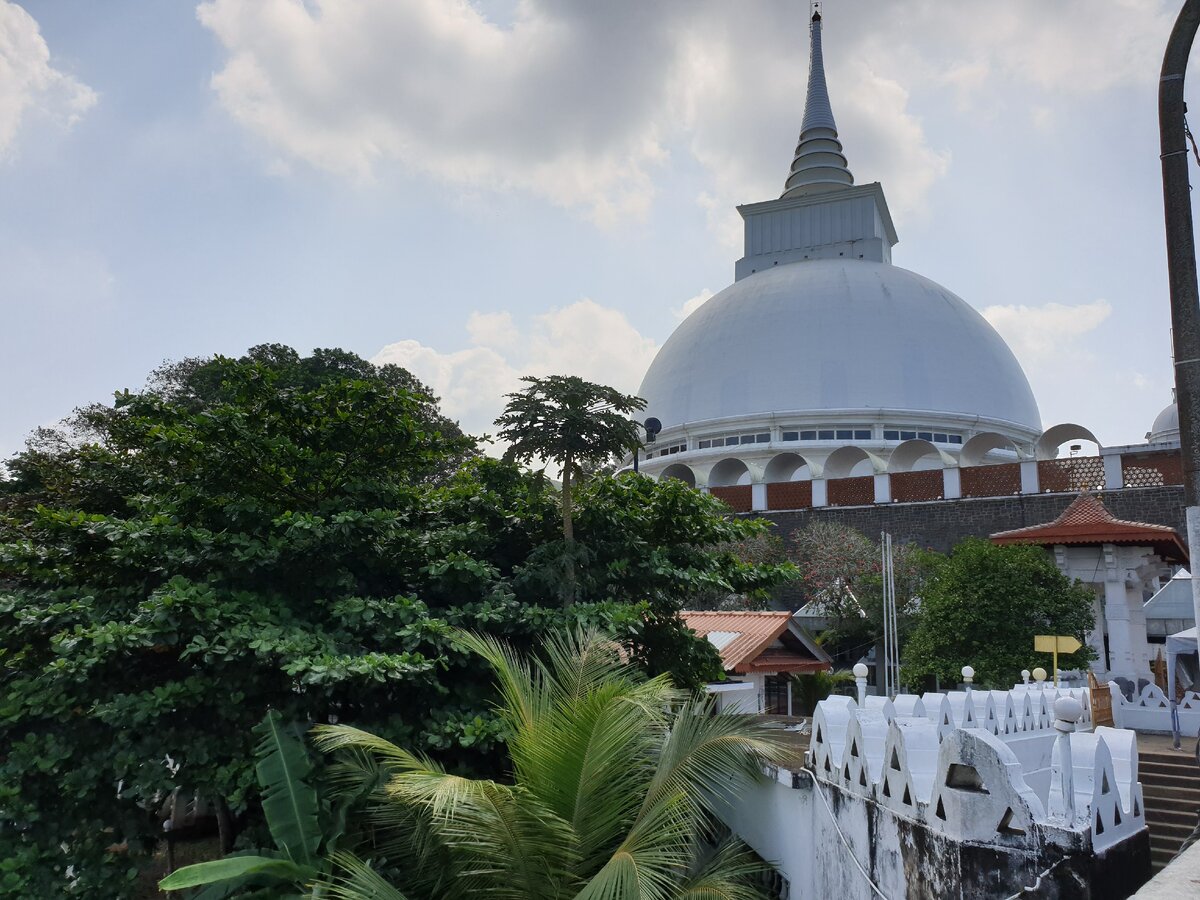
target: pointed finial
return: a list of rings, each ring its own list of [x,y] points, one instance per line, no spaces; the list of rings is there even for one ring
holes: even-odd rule
[[[801,133],[782,198],[786,198],[833,190],[853,185],[854,181],[840,143],[829,99],[824,70],[821,35],[822,22],[820,2],[813,2],[810,29],[810,67],[805,109]]]

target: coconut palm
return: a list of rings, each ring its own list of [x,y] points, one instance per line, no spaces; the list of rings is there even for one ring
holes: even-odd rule
[[[646,680],[621,659],[611,642],[594,633],[547,639],[538,659],[524,660],[504,643],[483,636],[461,635],[461,645],[486,659],[495,673],[512,768],[511,783],[471,779],[446,772],[432,761],[353,727],[334,725],[315,728],[316,747],[339,755],[332,774],[340,790],[353,791],[383,775],[363,813],[364,835],[357,856],[343,852],[333,859],[339,872],[317,888],[319,895],[352,900],[379,898],[426,900],[478,897],[519,900],[630,900],[679,898],[739,900],[766,896],[759,884],[763,864],[735,838],[717,838],[716,812],[784,749],[775,734],[746,717],[715,713],[710,703],[689,699],[662,677]]]

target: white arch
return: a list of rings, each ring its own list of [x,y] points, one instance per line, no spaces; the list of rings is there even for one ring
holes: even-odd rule
[[[994,450],[1002,449],[1011,450],[1020,458],[1024,458],[1027,454],[1010,438],[996,432],[981,432],[968,439],[963,445],[959,459],[959,465],[964,467],[984,465],[986,455]]]
[[[745,475],[748,484],[750,471],[745,462],[736,458],[728,457],[721,460],[713,466],[709,473],[708,487],[727,487],[739,485]]]
[[[848,477],[857,464],[864,460],[870,461],[873,472],[877,474],[886,471],[886,465],[881,458],[854,445],[849,445],[838,448],[825,461],[823,474],[825,478],[841,478]]]
[[[814,466],[810,461],[800,454],[789,452],[776,455],[768,462],[765,468],[763,480],[768,483],[789,482],[795,479],[796,473],[806,465],[809,470],[809,479],[816,477],[819,472],[819,467]]]
[[[664,469],[659,476],[660,479],[674,478],[683,481],[691,487],[696,487],[697,481],[695,473],[690,467],[682,463],[673,463]]]
[[[912,471],[917,462],[929,455],[935,455],[944,467],[952,467],[956,465],[954,458],[929,441],[921,439],[911,439],[901,443],[893,450],[887,465],[888,472],[907,472]]]
[[[1069,440],[1078,439],[1087,440],[1100,446],[1100,442],[1089,429],[1074,423],[1063,423],[1051,427],[1044,432],[1038,440],[1036,446],[1035,453],[1037,460],[1057,459],[1058,448]]]

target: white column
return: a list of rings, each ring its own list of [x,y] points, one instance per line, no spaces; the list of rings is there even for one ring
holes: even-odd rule
[[[961,478],[960,469],[955,466],[948,466],[942,469],[943,477],[943,498],[947,500],[961,498]]]
[[[1107,623],[1110,658],[1110,670],[1112,674],[1136,678],[1139,673],[1134,655],[1130,632],[1131,628],[1127,595],[1124,582],[1124,572],[1118,563],[1115,546],[1106,543],[1103,547],[1105,578],[1104,586],[1105,596],[1105,618]]]
[[[887,473],[874,475],[874,491],[876,504],[891,502],[890,477]]]
[[[821,478],[812,480],[812,507],[825,507],[828,505],[827,494],[827,483],[825,479]]]
[[[1122,456],[1118,453],[1102,453],[1102,460],[1104,472],[1105,489],[1109,491],[1119,490],[1124,487],[1123,480]]]
[[[767,484],[760,482],[751,484],[751,496],[752,510],[757,511],[764,511],[768,509],[767,496]]]
[[[1020,463],[1021,485],[1021,494],[1036,494],[1040,492],[1037,465],[1037,460],[1025,460]]]

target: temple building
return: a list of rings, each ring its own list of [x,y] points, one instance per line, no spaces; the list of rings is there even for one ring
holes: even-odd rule
[[[1002,338],[973,306],[936,282],[891,263],[897,233],[880,183],[856,184],[840,140],[825,78],[820,12],[812,18],[809,81],[800,136],[780,198],[738,207],[744,222],[745,255],[734,264],[734,283],[708,300],[677,327],[650,365],[638,392],[663,428],[639,462],[647,474],[678,478],[722,496],[737,511],[800,508],[980,495],[979,477],[959,478],[969,468],[1009,465],[1000,493],[1028,491],[1031,477],[1014,467],[1023,461],[1054,460],[1069,440],[1097,442],[1089,429],[1069,423],[1043,430],[1036,400],[1020,364]]]

